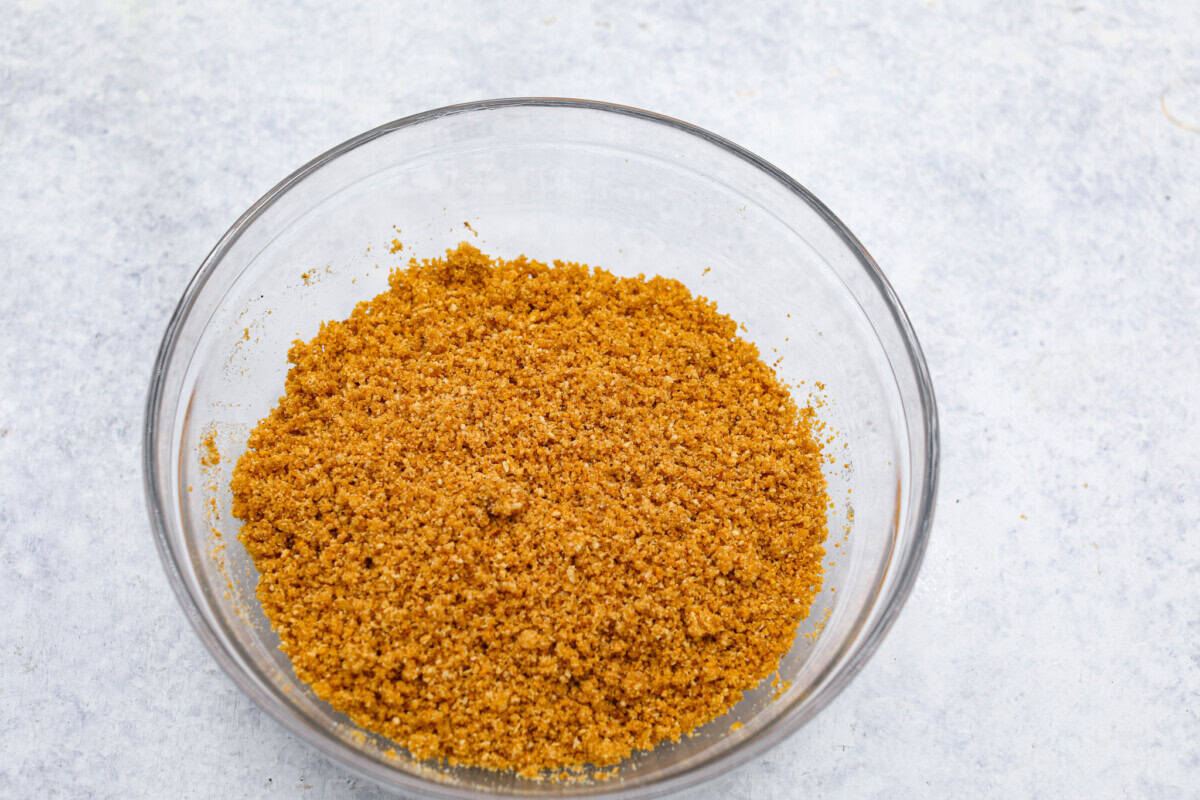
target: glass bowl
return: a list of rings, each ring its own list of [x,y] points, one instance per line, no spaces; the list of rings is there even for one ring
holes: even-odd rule
[[[878,266],[853,235],[818,199],[778,169],[726,140],[681,121],[628,107],[563,99],[507,99],[446,107],[395,121],[360,135],[300,167],[250,208],[218,242],[186,289],[163,338],[149,391],[144,434],[145,485],[151,523],[169,580],[200,638],[230,677],[270,715],[341,764],[388,787],[436,797],[519,795],[645,797],[678,790],[730,770],[790,735],[825,706],[863,666],[899,612],[918,571],[931,523],[937,474],[937,419],[928,372],[909,321]],[[418,761],[332,710],[296,679],[254,597],[257,574],[237,539],[238,521],[230,516],[229,476],[253,425],[267,414],[282,393],[290,342],[314,336],[322,320],[347,318],[355,303],[385,290],[388,270],[414,256],[438,255],[466,238],[491,255],[580,261],[627,275],[642,273],[677,278],[739,321],[784,381],[814,392],[837,459],[826,466],[832,501],[825,585],[778,672],[783,682],[754,689],[730,712],[682,740],[631,756],[611,780],[535,781],[505,774]]]

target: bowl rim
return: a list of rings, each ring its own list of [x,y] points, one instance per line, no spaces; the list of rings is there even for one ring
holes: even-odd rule
[[[792,726],[771,724],[724,753],[672,775],[630,787],[587,786],[582,797],[655,797],[689,788],[745,764],[799,729],[828,705],[861,670],[879,646],[905,604],[923,561],[933,520],[939,473],[939,428],[936,401],[926,360],[910,321],[895,292],[873,257],[840,219],[808,189],[769,162],[721,136],[677,118],[622,104],[562,97],[508,97],[443,106],[390,121],[332,147],[289,174],[249,207],[218,240],[186,287],[168,323],[153,368],[145,406],[142,455],[143,481],[148,514],[160,559],[174,593],[193,628],[220,667],[253,702],[287,729],[336,763],[378,784],[437,797],[469,799],[488,795],[474,789],[437,783],[397,769],[381,773],[380,764],[287,713],[231,658],[202,612],[202,601],[191,592],[170,545],[154,449],[161,426],[159,412],[165,377],[184,324],[198,295],[234,243],[278,199],[313,172],[362,145],[402,129],[449,116],[522,106],[607,112],[673,128],[706,141],[763,172],[804,201],[841,238],[880,293],[900,333],[915,378],[925,431],[924,444],[928,454],[923,474],[912,477],[923,482],[914,512],[916,523],[894,581],[877,618],[861,633],[856,650],[827,677],[809,700],[807,713]],[[776,718],[780,723],[790,719],[786,714]]]

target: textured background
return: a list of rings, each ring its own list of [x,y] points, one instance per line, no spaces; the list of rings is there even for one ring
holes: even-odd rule
[[[186,623],[160,569],[143,508],[139,456],[143,397],[160,334],[187,280],[224,229],[268,187],[313,155],[380,122],[439,105],[494,96],[553,94],[619,101],[687,119],[745,145],[804,182],[857,232],[892,280],[924,344],[941,405],[944,455],[938,516],[923,572],[897,625],[861,676],[814,722],[768,754],[692,796],[710,798],[991,796],[1196,797],[1200,789],[1200,424],[1200,5],[1193,2],[922,2],[856,10],[831,2],[752,7],[710,2],[460,4],[292,3],[172,4],[143,1],[73,4],[5,2],[0,54],[0,797],[377,798],[382,793],[332,765],[263,715],[218,670]]]

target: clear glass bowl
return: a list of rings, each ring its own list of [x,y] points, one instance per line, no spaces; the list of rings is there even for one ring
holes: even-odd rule
[[[220,665],[261,708],[340,763],[386,786],[437,797],[520,795],[646,797],[674,791],[727,771],[790,735],[828,703],[863,666],[898,613],[918,571],[931,523],[937,474],[937,419],[928,372],[908,319],[878,266],[846,227],[807,190],[768,163],[722,138],[674,119],[626,107],[560,99],[510,99],[453,106],[398,120],[363,134],[303,165],[250,208],[219,241],[187,288],[165,334],[149,390],[144,439],[145,484],[151,521],[167,574],[191,622]],[[322,320],[347,318],[355,303],[384,290],[388,268],[417,256],[439,255],[465,238],[494,255],[583,261],[622,274],[659,274],[678,279],[739,321],[788,383],[818,382],[838,461],[826,467],[833,501],[825,587],[779,671],[788,688],[759,687],[727,714],[680,741],[633,755],[608,782],[540,783],[501,773],[416,762],[329,708],[296,679],[253,595],[257,575],[236,537],[238,522],[230,516],[229,477],[250,429],[281,396],[290,342],[315,335]],[[208,440],[218,448],[221,463],[205,465]],[[405,244],[401,254],[388,251],[394,236]]]

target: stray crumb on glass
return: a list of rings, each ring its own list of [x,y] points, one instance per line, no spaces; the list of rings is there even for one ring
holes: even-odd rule
[[[828,495],[822,468],[824,428],[811,404],[800,408],[735,322],[679,282],[661,277],[625,278],[577,263],[491,258],[465,242],[442,258],[416,260],[390,273],[388,290],[291,348],[284,397],[251,433],[232,476],[232,514],[243,522],[239,537],[260,572],[257,596],[299,678],[352,721],[403,746],[415,757],[549,778],[545,771],[611,766],[637,751],[688,735],[727,711],[769,676],[777,697],[788,688],[777,672],[823,583]]]
[[[201,466],[206,467],[212,467],[217,466],[220,462],[220,455],[216,443],[216,430],[208,430],[202,437],[200,441],[201,456],[200,461]]]

